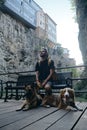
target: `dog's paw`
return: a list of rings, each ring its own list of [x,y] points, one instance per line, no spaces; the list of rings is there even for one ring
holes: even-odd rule
[[[23,111],[28,111],[30,109],[28,108],[24,108]]]
[[[21,111],[23,109],[18,109],[15,111]]]
[[[50,108],[52,106],[48,105],[44,105],[43,107]]]
[[[78,111],[83,111],[83,109],[78,109]]]

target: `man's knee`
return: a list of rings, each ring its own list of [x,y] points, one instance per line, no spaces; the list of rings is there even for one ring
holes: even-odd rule
[[[45,90],[46,88],[47,90],[51,88],[50,84],[46,84],[45,86]]]
[[[52,93],[52,89],[50,84],[46,84],[45,87],[45,91],[47,95],[53,94]]]
[[[50,89],[52,85],[52,83],[51,82],[47,82],[47,84],[45,86],[46,89]]]

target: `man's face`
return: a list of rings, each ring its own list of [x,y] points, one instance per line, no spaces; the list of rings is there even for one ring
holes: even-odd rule
[[[42,50],[41,52],[40,50],[40,57],[44,58],[49,56],[48,55],[48,54],[46,50]]]

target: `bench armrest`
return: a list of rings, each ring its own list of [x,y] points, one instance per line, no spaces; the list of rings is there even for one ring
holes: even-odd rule
[[[11,87],[15,85],[16,85],[17,82],[15,81],[7,81],[6,83],[6,87]]]
[[[66,83],[67,87],[73,88],[72,87],[72,78],[66,78]]]

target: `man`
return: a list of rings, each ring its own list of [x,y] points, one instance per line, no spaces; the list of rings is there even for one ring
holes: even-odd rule
[[[40,52],[40,58],[41,58],[39,62],[37,62],[35,67],[36,75],[36,82],[38,87],[43,88],[44,86],[45,90],[47,90],[51,87],[52,83],[52,76],[54,72],[55,67],[54,66],[54,61],[49,59],[48,56],[48,54],[47,49],[43,48]]]

